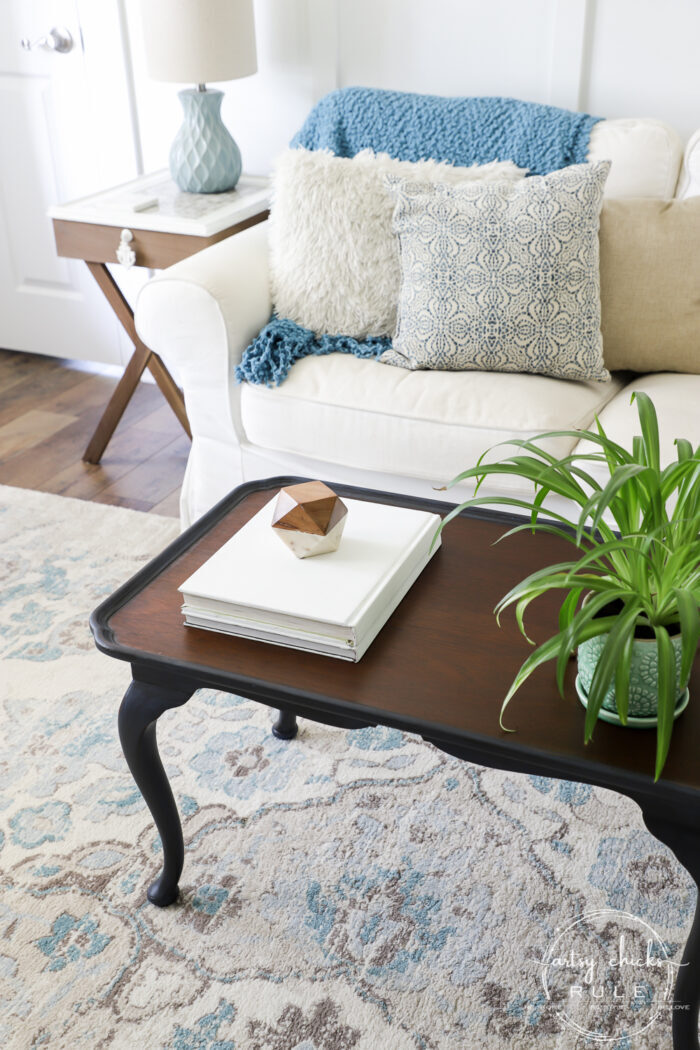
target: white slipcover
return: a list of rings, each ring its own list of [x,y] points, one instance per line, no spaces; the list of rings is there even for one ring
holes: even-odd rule
[[[310,357],[299,361],[283,384],[275,390],[246,384],[241,391],[241,419],[248,442],[264,449],[287,452],[362,471],[372,470],[395,475],[407,475],[441,485],[474,464],[484,450],[505,440],[530,438],[539,431],[586,427],[623,386],[619,378],[607,383],[565,381],[545,376],[508,373],[421,371],[414,372],[342,354],[332,354],[327,358]],[[576,445],[575,437],[561,437],[549,443],[549,451],[562,457]]]

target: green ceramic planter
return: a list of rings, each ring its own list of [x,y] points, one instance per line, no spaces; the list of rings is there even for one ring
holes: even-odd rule
[[[656,717],[658,706],[658,670],[656,639],[634,639],[631,661],[628,715],[633,718],[645,718]],[[605,633],[580,644],[578,651],[579,682],[588,695],[594,671],[608,637]],[[672,645],[675,653],[677,698],[680,699],[682,692],[680,679],[682,644],[681,635],[671,637]],[[602,705],[605,710],[617,713],[614,682],[607,693]]]

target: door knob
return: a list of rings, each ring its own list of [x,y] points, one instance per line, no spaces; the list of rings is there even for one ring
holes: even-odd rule
[[[22,49],[29,51],[38,48],[54,51],[61,54],[69,53],[72,50],[74,42],[71,33],[65,27],[53,27],[47,35],[40,37],[33,41],[28,38],[23,38],[20,42]]]

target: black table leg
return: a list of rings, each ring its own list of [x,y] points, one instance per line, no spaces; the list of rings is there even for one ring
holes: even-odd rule
[[[295,714],[285,710],[279,710],[277,713],[277,718],[272,727],[272,734],[279,739],[288,740],[292,739],[297,735],[298,729],[297,719]]]
[[[162,841],[164,862],[161,874],[150,886],[147,893],[148,899],[157,906],[164,907],[174,902],[178,895],[178,883],[184,861],[184,845],[181,825],[174,798],[158,752],[156,737],[156,721],[164,711],[184,704],[193,694],[189,691],[178,691],[133,681],[129,687],[121,703],[118,719],[119,736],[127,763],[137,785],[152,815]]]
[[[675,986],[672,1030],[674,1050],[700,1050],[700,1042],[698,1036],[698,1025],[700,1013],[700,899],[699,895],[692,927],[686,943]],[[651,833],[668,846],[691,875],[700,888],[700,837],[696,832],[667,821],[656,815],[646,814],[643,809],[644,820]]]

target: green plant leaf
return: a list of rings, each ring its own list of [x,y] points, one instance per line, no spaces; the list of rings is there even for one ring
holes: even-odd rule
[[[631,403],[636,401],[643,438],[646,462],[649,467],[658,472],[660,468],[660,449],[658,420],[654,405],[650,397],[642,391],[634,391],[631,396]]]
[[[631,462],[630,453],[622,447],[613,442],[605,435],[601,436],[589,431],[566,429],[543,432],[528,439],[510,439],[496,444],[485,451],[479,458],[476,466],[458,475],[448,483],[447,488],[451,487],[465,478],[489,469],[503,460],[492,463],[484,463],[485,457],[491,452],[499,448],[508,447],[520,448],[531,452],[540,457],[540,461],[548,463],[561,463],[558,459],[541,447],[538,442],[554,438],[565,437],[573,438],[577,443],[583,439],[609,450],[622,462]],[[581,459],[589,458],[588,455],[581,455]]]
[[[596,666],[590,686],[586,713],[584,737],[587,744],[590,740],[601,708],[607,692],[614,678],[617,663],[622,655],[628,635],[634,632],[634,627],[639,611],[638,604],[630,604],[615,618]]]
[[[685,688],[690,675],[700,639],[700,612],[697,599],[689,590],[674,589],[673,593],[675,597],[682,637],[681,688]]]
[[[594,542],[592,547],[583,554],[570,573],[572,581],[584,568],[597,562],[601,563],[600,568],[609,573],[611,565],[606,563],[606,559],[610,562],[609,556],[618,551],[648,557],[644,550],[645,537],[639,537],[642,541],[641,547],[631,542],[629,536],[609,541],[604,543]],[[629,580],[625,574],[624,578],[620,567],[616,567],[615,572],[629,585]]]
[[[436,530],[432,542],[433,546],[448,523],[458,516],[465,510],[472,507],[485,506],[492,507],[501,505],[525,510],[531,512],[533,503],[512,497],[480,497],[469,499],[451,509],[442,520]],[[548,509],[548,517],[558,521],[573,529],[574,527],[570,520],[564,516]]]
[[[692,460],[687,460],[682,464],[691,468],[683,477],[679,485],[676,505],[673,516],[679,525],[678,538],[685,538],[696,541],[698,532],[698,508],[700,504],[700,459],[694,455]],[[672,492],[672,490],[665,493],[664,498],[668,499]]]
[[[470,507],[501,505],[526,514],[528,519],[508,529],[501,538],[513,537],[523,530],[547,532],[574,545],[580,553],[576,559],[537,570],[511,589],[496,605],[497,616],[513,604],[518,628],[525,635],[525,612],[537,596],[560,589],[559,633],[534,650],[518,671],[501,709],[501,726],[507,704],[533,670],[546,660],[556,659],[556,680],[561,692],[571,650],[587,638],[608,633],[593,679],[586,718],[585,739],[590,740],[606,691],[614,679],[618,710],[624,723],[629,706],[629,674],[635,622],[655,629],[659,653],[666,658],[669,625],[681,622],[683,680],[690,675],[700,636],[700,445],[695,450],[687,438],[676,439],[677,460],[661,469],[658,422],[653,403],[645,392],[636,392],[631,399],[636,405],[641,433],[633,435],[629,449],[611,440],[597,417],[592,429],[548,431],[529,439],[507,441],[493,448],[510,446],[509,454],[492,463],[488,449],[474,466],[454,478],[450,485],[475,478],[475,496],[448,513],[436,536],[453,517]],[[660,774],[668,750],[675,697],[660,698],[662,732],[658,738],[656,776]],[[533,496],[481,496],[488,477],[516,478]],[[543,440],[574,437],[584,450],[558,458],[541,445]],[[617,597],[624,607],[618,618],[601,615],[606,604]],[[587,460],[608,468],[606,482],[586,470]],[[548,505],[550,495],[567,500],[572,510],[552,511]],[[594,594],[582,607],[579,601],[585,589]],[[664,690],[670,675],[670,663],[664,672]]]
[[[667,758],[673,726],[676,698],[676,677],[675,656],[669,634],[664,626],[654,627],[657,641],[658,671],[658,713],[655,782],[659,779]]]
[[[575,536],[572,531],[547,522],[534,521],[536,522],[529,522],[513,527],[499,537],[494,543],[494,546],[509,538],[521,532],[528,532],[532,534],[536,532],[543,532],[554,535],[565,540],[579,549],[583,549],[576,542]],[[585,539],[589,539],[586,535]]]
[[[693,451],[691,443],[686,439],[680,438],[676,438],[674,442],[677,448],[678,461],[681,462],[688,459],[692,459],[693,455]]]
[[[632,654],[634,643],[634,630],[626,638],[615,669],[615,697],[617,710],[623,726],[627,726],[629,702],[629,692]]]
[[[572,587],[568,594],[563,601],[559,611],[559,630],[561,634],[568,628],[572,621],[580,598],[583,591],[583,587]]]
[[[556,657],[561,646],[561,636],[557,634],[538,647],[522,664],[502,704],[499,722],[502,729],[509,731],[503,723],[503,716],[508,705],[517,691],[537,668],[542,664]],[[590,638],[608,632],[617,621],[617,617],[604,617],[586,625],[581,632],[580,640],[584,641]]]
[[[509,475],[524,479],[535,485],[543,484],[545,488],[579,504],[586,499],[586,492],[566,470],[552,470],[550,464],[534,457],[509,457],[494,463],[479,463],[476,467],[463,471],[450,482],[448,487],[470,478],[477,478],[477,492],[486,477],[498,474]],[[547,471],[546,484],[541,480]],[[506,444],[516,444],[514,441]]]
[[[614,449],[609,447],[609,439],[597,415],[595,417],[595,424],[598,435],[605,443],[602,448],[603,453],[607,464],[609,473],[612,474],[618,465],[625,461],[620,456],[615,453]]]
[[[536,644],[527,634],[524,623],[524,616],[528,606],[542,591],[536,590],[524,596],[517,602],[515,612],[517,624],[521,634],[525,637],[529,644],[534,645]]]
[[[584,627],[597,616],[600,611],[613,600],[609,592],[604,592],[590,597],[576,615],[572,617],[571,623],[561,634],[561,649],[557,660],[556,673],[556,680],[560,695],[563,696],[565,671],[570,657],[578,644]]]
[[[561,581],[561,585],[566,585],[569,571],[576,566],[576,562],[569,561],[553,564],[537,570],[527,576],[507,592],[499,602],[497,608],[503,608],[512,603],[512,599],[521,597],[528,591],[536,588],[541,584],[546,584],[551,580]]]
[[[607,509],[613,502],[619,491],[633,478],[645,472],[649,469],[638,464],[625,464],[616,468],[609,481],[601,491],[594,492],[582,509],[577,527],[577,537],[581,535],[588,519],[590,518],[590,530],[594,532],[598,528],[603,515]],[[623,527],[622,531],[628,531],[628,522],[625,520],[620,523]]]
[[[560,589],[567,590],[571,585],[569,575],[565,573],[559,573],[526,586],[524,581],[518,584],[505,596],[498,602],[494,610],[499,626],[502,613],[510,606],[518,603],[525,599],[529,602],[535,598],[549,591]],[[576,578],[577,584],[597,593],[603,592],[606,596],[605,601],[609,602],[618,598],[624,601],[637,596],[632,590],[626,589],[613,579],[591,574],[580,573]]]

